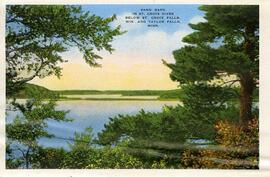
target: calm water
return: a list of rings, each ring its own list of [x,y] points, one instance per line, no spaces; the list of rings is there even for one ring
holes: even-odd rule
[[[81,132],[87,127],[91,126],[95,135],[99,132],[104,128],[104,124],[108,122],[110,117],[113,117],[119,114],[128,114],[133,115],[137,113],[142,109],[146,111],[157,112],[161,112],[163,105],[174,106],[180,103],[177,101],[137,101],[114,101],[76,100],[70,100],[66,101],[59,101],[58,104],[57,109],[62,110],[71,110],[67,115],[68,118],[72,118],[74,120],[71,122],[57,122],[52,120],[48,121],[48,132],[52,133],[58,137],[67,138],[72,138],[75,132]],[[42,138],[39,143],[47,147],[61,147],[68,148],[67,140],[53,138],[53,139]],[[7,123],[11,122],[17,113],[15,112],[9,112],[7,119]]]

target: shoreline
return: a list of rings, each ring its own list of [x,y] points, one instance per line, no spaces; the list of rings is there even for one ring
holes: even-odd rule
[[[78,100],[85,101],[178,101],[182,102],[181,101],[180,99],[167,98],[169,99],[163,98],[155,98],[157,99],[153,98],[59,98],[54,100],[59,101],[77,101],[75,100],[80,101]],[[23,99],[21,100],[25,99],[25,100],[29,98],[21,98],[17,97],[16,99]],[[44,98],[43,100],[49,100],[48,98]]]
[[[156,99],[152,98],[154,99],[148,98],[60,98],[56,101],[67,101],[80,100],[99,101],[180,101],[180,99],[168,99],[158,98]]]

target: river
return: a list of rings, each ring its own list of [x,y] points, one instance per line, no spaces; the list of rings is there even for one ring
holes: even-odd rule
[[[59,122],[51,120],[48,121],[48,126],[47,131],[54,134],[57,138],[47,139],[49,138],[41,138],[39,141],[40,144],[46,147],[59,147],[68,148],[67,139],[72,138],[75,132],[82,132],[85,128],[91,126],[93,129],[94,136],[104,128],[104,124],[108,122],[110,117],[114,117],[120,114],[126,114],[133,115],[137,113],[142,109],[146,110],[144,111],[158,112],[162,111],[162,107],[165,105],[171,106],[175,106],[181,102],[177,101],[170,101],[148,100],[136,100],[138,101],[130,100],[116,100],[112,101],[108,100],[66,100],[62,101],[57,101],[57,110],[67,110],[71,111],[67,114],[67,118],[71,118],[74,120],[71,122]],[[18,112],[8,112],[6,120],[7,123],[10,123],[17,114],[18,116]],[[23,101],[22,99],[18,101]]]

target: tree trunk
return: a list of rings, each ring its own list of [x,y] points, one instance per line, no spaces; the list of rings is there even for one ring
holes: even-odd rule
[[[26,168],[27,169],[29,169],[29,153],[30,149],[28,147],[28,149],[25,156]]]
[[[29,165],[28,154],[25,159],[26,163],[26,169],[29,169]]]
[[[240,93],[240,124],[244,125],[244,126],[253,118],[252,115],[252,104],[253,100],[252,96],[255,85],[253,76],[250,71],[246,71],[246,72],[240,74],[240,86],[241,84]],[[254,38],[256,29],[254,25],[248,23],[245,29],[245,36],[244,51],[252,63],[255,59],[256,55],[254,50],[255,50],[253,41],[251,40]]]
[[[253,99],[252,95],[254,86],[254,82],[253,79],[250,74],[245,74],[240,80],[241,87],[240,92],[240,124],[245,125],[253,118],[252,115],[252,105]]]

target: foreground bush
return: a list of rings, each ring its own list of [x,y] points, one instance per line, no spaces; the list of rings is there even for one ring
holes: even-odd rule
[[[117,169],[139,168],[143,168],[143,163],[136,158],[123,152],[121,148],[105,148],[107,147],[100,149],[91,149],[93,148],[85,149],[74,149],[70,152],[68,152],[65,159],[64,160],[62,168],[73,169],[106,169],[110,168]]]
[[[226,121],[222,121],[217,123],[215,127],[217,131],[216,141],[217,145],[207,146],[206,148],[194,149],[188,148],[183,154],[181,160],[182,166],[185,168],[208,168],[231,169],[257,169],[259,160],[259,126],[258,119],[255,118],[249,122],[247,126],[242,126],[238,124],[233,124]]]

